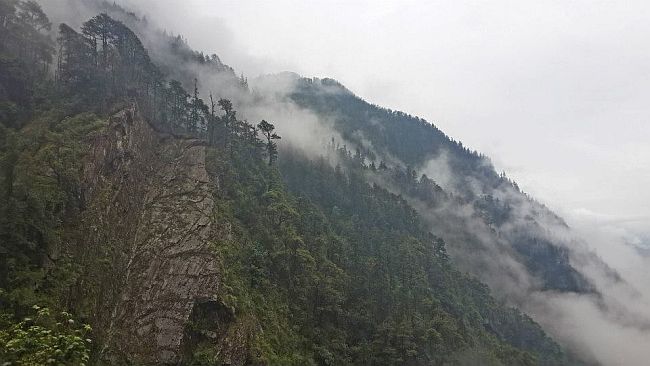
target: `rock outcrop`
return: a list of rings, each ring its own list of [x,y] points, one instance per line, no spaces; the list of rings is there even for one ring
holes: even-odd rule
[[[98,272],[99,291],[95,323],[100,325],[101,357],[105,362],[118,363],[129,360],[147,364],[175,364],[181,360],[184,329],[196,305],[215,302],[219,287],[219,262],[210,246],[211,240],[228,233],[213,221],[214,202],[212,193],[218,183],[210,181],[205,165],[206,145],[200,140],[176,136],[156,131],[147,121],[139,117],[135,106],[131,106],[111,117],[105,133],[93,141],[84,174],[89,207],[83,221],[88,233],[87,243],[90,251],[101,252],[101,257],[110,264],[108,272]]]

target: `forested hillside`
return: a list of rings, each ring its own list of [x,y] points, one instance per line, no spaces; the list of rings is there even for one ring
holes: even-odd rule
[[[532,319],[492,295],[490,289],[451,259],[447,236],[459,247],[481,247],[450,210],[471,205],[479,215],[461,218],[480,222],[495,233],[511,220],[509,204],[492,198],[492,189],[513,184],[484,163],[484,158],[463,148],[423,120],[368,105],[334,82],[301,79],[288,97],[300,107],[336,117],[329,141],[317,157],[294,146],[292,139],[283,139],[282,121],[246,121],[251,109],[264,110],[270,99],[249,88],[248,81],[218,59],[191,50],[182,39],[161,32],[141,38],[145,24],[136,16],[108,3],[96,5],[103,10],[76,29],[65,24],[53,25],[36,1],[0,0],[0,345],[0,363],[8,365],[72,364],[300,365],[577,365]],[[549,289],[588,291],[588,285],[570,266],[564,250],[517,226],[503,235],[522,235],[512,248]],[[415,175],[427,159],[445,149],[454,157],[449,161],[456,175],[471,177],[485,186],[480,193],[470,188],[469,177],[452,192],[428,177]],[[448,220],[426,215],[421,206],[449,208],[436,214],[452,217]],[[539,266],[541,256],[557,267]]]
[[[285,96],[305,108],[333,120],[333,127],[355,151],[347,155],[354,154],[359,163],[356,168],[365,170],[367,176],[408,197],[435,230],[446,234],[461,261],[473,251],[502,246],[499,256],[506,250],[539,282],[531,287],[576,292],[589,292],[593,289],[586,279],[571,266],[566,246],[571,245],[565,239],[548,234],[555,231],[562,232],[568,228],[562,219],[521,191],[517,185],[503,174],[497,173],[487,157],[466,148],[423,119],[369,104],[352,93],[336,81],[329,79],[308,79],[289,76],[293,87]],[[487,261],[479,259],[466,262],[465,270],[474,270],[479,277]],[[471,230],[466,228],[478,225],[481,229]]]

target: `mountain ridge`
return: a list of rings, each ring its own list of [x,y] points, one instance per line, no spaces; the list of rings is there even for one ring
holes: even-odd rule
[[[1,149],[3,193],[2,237],[10,245],[2,252],[10,270],[0,301],[10,323],[3,325],[0,340],[18,336],[11,330],[30,325],[18,321],[35,305],[69,312],[97,328],[90,337],[98,343],[87,350],[94,364],[131,362],[205,364],[477,364],[577,364],[533,320],[507,305],[521,305],[527,293],[549,291],[589,293],[594,291],[572,266],[564,243],[547,230],[567,224],[525,195],[507,177],[498,175],[479,153],[472,152],[423,119],[367,104],[334,79],[292,78],[292,84],[273,82],[269,91],[258,91],[219,59],[191,50],[180,37],[161,37],[176,48],[163,46],[150,54],[141,38],[147,26],[136,16],[104,2],[114,16],[121,14],[140,26],[130,27],[107,16],[92,17],[93,21],[109,26],[113,42],[98,48],[87,22],[80,32],[61,26],[67,59],[57,65],[57,79],[42,74],[18,82],[34,86],[32,106],[8,98],[8,102],[30,113],[3,124]],[[149,191],[180,192],[183,199],[156,208],[152,202],[122,211],[141,214],[140,218],[100,216],[84,236],[78,226],[60,224],[92,213],[92,201],[118,196],[126,207],[150,198]],[[314,147],[317,155],[305,153],[290,128],[317,123],[327,145]],[[172,230],[154,230],[170,223],[180,225],[184,242],[202,255],[176,263],[165,251],[183,249]],[[180,164],[184,158],[165,147],[187,144],[201,155],[195,162],[201,173]],[[79,176],[79,166],[70,166],[70,150],[102,166],[98,173]],[[156,266],[122,248],[125,243],[143,243]],[[97,152],[86,138],[89,129],[115,142]],[[207,209],[197,209],[186,185],[199,184],[203,202],[213,202]],[[194,226],[224,228],[218,235],[192,235]],[[3,39],[2,52],[22,66],[10,40]],[[41,264],[52,253],[76,265]],[[261,114],[276,124],[254,125],[246,121]],[[131,126],[148,126],[154,130],[134,136]],[[120,55],[106,64],[97,61],[110,52]],[[122,271],[137,259],[144,263],[141,269]],[[127,274],[123,282],[107,278],[107,273]],[[86,241],[97,234],[106,239],[92,246]],[[161,61],[171,52],[179,66]],[[285,139],[273,142],[274,127]],[[121,179],[100,189],[114,174]],[[297,114],[298,125],[282,119]],[[109,255],[93,252],[104,244]],[[477,278],[489,283],[499,300]],[[146,144],[132,143],[139,138],[154,141]],[[26,232],[31,239],[26,241],[15,232]],[[32,274],[16,270],[23,264]],[[3,65],[2,77],[12,71]],[[446,154],[446,161],[430,164]],[[268,141],[259,136],[265,127]],[[210,95],[210,106],[200,97]],[[200,270],[203,256],[210,259]],[[165,316],[167,309],[180,316]]]

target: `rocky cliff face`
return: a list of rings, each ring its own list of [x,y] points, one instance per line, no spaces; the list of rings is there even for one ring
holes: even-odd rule
[[[196,307],[218,302],[215,296],[219,290],[219,262],[210,246],[211,239],[228,235],[227,229],[216,224],[213,219],[214,202],[212,193],[217,182],[211,182],[205,168],[205,147],[203,141],[175,136],[155,131],[149,123],[139,117],[134,105],[110,117],[107,132],[92,142],[92,150],[85,166],[84,179],[89,205],[83,219],[87,234],[85,240],[90,252],[110,263],[110,270],[95,273],[98,284],[95,323],[103,326],[99,330],[101,343],[100,358],[109,363],[117,363],[129,360],[145,363],[177,363],[181,359],[185,328]]]

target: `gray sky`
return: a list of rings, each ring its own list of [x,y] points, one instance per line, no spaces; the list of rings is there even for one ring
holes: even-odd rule
[[[424,117],[464,144],[490,156],[498,169],[506,171],[523,189],[575,223],[587,221],[613,225],[637,232],[650,232],[650,18],[650,1],[630,1],[305,1],[132,0],[128,2],[174,33],[183,33],[193,47],[218,54],[227,63],[248,76],[289,70],[308,76],[333,77],[370,102]]]

